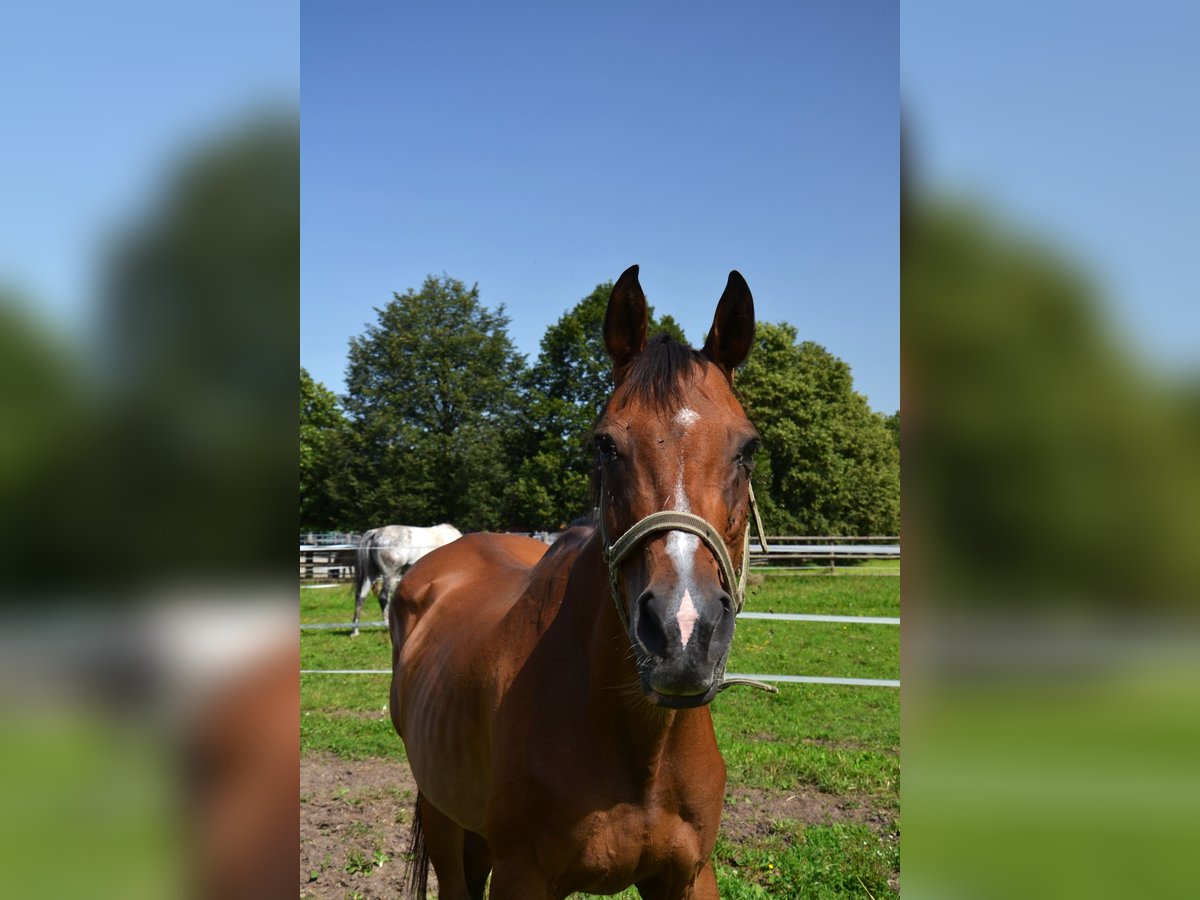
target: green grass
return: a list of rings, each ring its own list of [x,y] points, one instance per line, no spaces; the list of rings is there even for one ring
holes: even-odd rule
[[[733,688],[721,694],[712,705],[717,737],[727,764],[729,789],[816,790],[880,812],[894,824],[880,833],[856,823],[773,823],[768,835],[739,843],[720,838],[714,855],[722,898],[815,898],[895,896],[887,880],[900,869],[897,820],[899,813],[899,691],[892,688],[781,684],[777,696],[747,688]],[[898,626],[740,620],[728,671],[880,678],[899,678],[899,630]],[[304,675],[301,684],[301,750],[325,750],[346,758],[403,757],[403,747],[386,714],[389,675],[340,676]],[[751,588],[746,610],[872,616],[899,616],[899,578],[840,574],[836,576],[771,576]],[[385,631],[373,629],[352,640],[345,631],[302,632],[302,667],[316,669],[390,668],[390,644]],[[302,622],[348,622],[354,606],[350,588],[300,592]],[[365,618],[374,618],[379,607],[373,606]]]
[[[715,727],[732,782],[754,787],[787,789],[807,784],[831,793],[867,792],[891,795],[898,793],[899,692],[894,689],[815,685],[779,685],[780,694],[765,699],[749,689],[735,688],[720,695],[713,705]],[[898,626],[740,620],[728,666],[730,672],[794,674],[895,679],[899,677],[899,630]],[[752,611],[873,616],[899,616],[899,581],[893,578],[840,576],[819,578],[803,576],[769,578],[751,589],[745,608]]]
[[[794,576],[778,575],[762,578],[759,584],[758,572],[751,572],[751,582],[745,606],[746,611],[790,613],[816,613],[837,615],[886,616],[900,616],[899,579],[885,576],[861,576],[842,574],[835,576]],[[739,637],[744,623],[739,623]]]
[[[162,735],[131,717],[116,721],[110,712],[90,710],[39,697],[39,704],[7,709],[0,728],[0,845],[4,847],[4,862],[0,869],[0,897],[88,897],[155,898],[174,895],[186,880],[189,845],[181,805],[177,762]]]
[[[843,897],[896,896],[889,885],[889,877],[899,870],[899,835],[896,831],[881,839],[866,826],[857,824],[805,825],[798,823],[781,823],[782,827],[753,845],[733,843],[720,836],[714,851],[715,869],[720,895],[723,900],[757,900],[761,898],[787,898],[791,900],[830,900]],[[639,894],[632,888],[615,895],[620,900],[638,900]],[[594,895],[578,894],[579,898],[590,898]]]
[[[837,824],[826,826],[806,826],[793,823],[792,827],[772,834],[753,847],[734,845],[720,838],[714,853],[721,897],[730,900],[745,898],[776,897],[819,900],[844,897],[885,896],[893,894],[888,881],[890,875],[899,869],[898,832],[881,839],[866,826],[858,824]]]
[[[988,673],[957,683],[923,684],[920,729],[913,729],[912,810],[921,840],[911,848],[919,885],[956,896],[1065,897],[1180,897],[1196,895],[1195,839],[1200,830],[1200,778],[1196,750],[1200,745],[1200,658],[1188,623],[1183,641],[1136,647],[1109,647],[1107,660],[1050,668],[1043,663],[1032,671]],[[984,859],[1019,859],[1022,864],[984,870]]]
[[[781,685],[779,694],[768,698],[747,689],[731,689],[713,701],[714,724],[731,783],[752,787],[787,790],[809,785],[832,794],[868,792],[898,799],[899,773],[899,696],[895,689],[812,685]]]

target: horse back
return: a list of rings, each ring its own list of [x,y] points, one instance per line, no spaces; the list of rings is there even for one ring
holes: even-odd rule
[[[407,573],[397,594],[398,606],[405,619],[403,633],[405,637],[438,601],[440,607],[453,606],[461,600],[468,605],[460,614],[469,616],[472,608],[476,611],[481,603],[491,604],[506,598],[509,592],[496,588],[515,587],[547,550],[546,545],[533,539],[514,535],[482,533],[467,536],[437,548],[421,557]],[[443,601],[448,596],[456,599]]]
[[[412,567],[401,582],[389,612],[389,627],[392,635],[395,677],[403,676],[408,686],[453,672],[461,683],[465,667],[480,668],[494,676],[502,667],[498,655],[513,660],[516,644],[521,644],[520,627],[507,620],[515,604],[526,595],[532,569],[548,550],[545,544],[527,537],[487,533],[469,535],[427,554]]]

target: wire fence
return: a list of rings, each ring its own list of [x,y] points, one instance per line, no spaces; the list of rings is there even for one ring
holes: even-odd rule
[[[831,543],[889,543],[900,544],[900,535],[845,536],[847,535],[781,535],[768,539],[771,541],[804,543],[809,544],[818,542]],[[299,533],[299,541],[300,545],[323,546],[342,544],[356,545],[361,539],[361,532],[320,532],[308,531]],[[532,532],[508,532],[518,534],[557,536],[554,532],[534,531]]]
[[[844,678],[820,676],[804,676],[751,673],[725,673],[728,679],[742,678],[765,682],[778,683],[821,684],[851,686],[900,688],[900,681],[888,679]],[[321,670],[301,669],[299,674],[306,675],[392,675],[392,669],[325,669]]]
[[[873,624],[900,625],[900,617],[883,617],[785,613],[743,612],[736,616],[740,619],[816,622],[856,624]],[[346,630],[354,628],[365,629],[385,628],[388,624],[381,619],[371,621],[361,621],[356,624],[352,622],[322,623],[304,623],[299,626],[301,630]]]
[[[756,540],[749,544],[751,570],[767,575],[788,574],[866,574],[874,576],[899,576],[900,545],[899,536],[783,536],[768,537],[766,552]],[[302,542],[299,548],[299,576],[302,581],[352,582],[355,572],[356,540],[333,541],[337,538],[354,538],[353,534],[335,533],[301,534]],[[521,532],[552,544],[555,534]],[[894,566],[879,566],[879,562],[895,562]]]
[[[728,678],[743,678],[772,683],[841,685],[846,686],[900,688],[899,679],[879,679],[827,676],[817,676],[765,673],[727,673]],[[773,620],[792,622],[846,623],[862,625],[900,625],[900,617],[844,616],[838,615],[749,612],[743,612],[738,615],[739,619]],[[392,675],[391,669],[302,669],[301,675]],[[354,623],[304,623],[299,626],[302,631],[311,630],[348,630],[355,627]],[[386,621],[377,620],[368,622],[359,622],[357,628],[362,629],[386,628]]]
[[[840,574],[899,576],[900,542],[899,536],[802,536],[782,535],[767,538],[768,552],[756,541],[750,543],[750,563],[753,572],[765,575],[833,575]],[[301,535],[300,574],[302,580],[320,580],[334,583],[302,584],[301,589],[337,588],[353,578],[358,535],[351,533],[306,533]],[[744,678],[773,683],[818,684],[900,688],[900,680],[760,673],[729,673],[729,678]],[[814,614],[743,612],[737,618],[797,622],[900,626],[899,617],[846,616]],[[341,630],[386,628],[384,620],[366,622],[306,623],[300,625],[301,630]],[[302,675],[369,675],[391,674],[391,669],[301,669]],[[864,566],[867,561],[895,561],[895,566]],[[556,534],[524,533],[551,543]]]

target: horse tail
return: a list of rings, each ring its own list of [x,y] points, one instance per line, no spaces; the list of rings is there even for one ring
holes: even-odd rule
[[[365,534],[360,541],[356,551],[356,596],[362,598],[364,594],[364,585],[369,587],[375,578],[372,569],[372,556],[369,536]]]
[[[406,895],[413,900],[425,900],[427,893],[428,873],[430,861],[425,841],[422,823],[420,794],[414,805],[414,813],[408,850],[408,859],[404,876]]]

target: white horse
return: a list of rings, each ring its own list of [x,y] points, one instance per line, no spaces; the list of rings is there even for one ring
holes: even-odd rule
[[[432,550],[452,542],[463,535],[451,524],[440,524],[429,528],[398,525],[391,525],[369,530],[362,536],[356,554],[356,602],[353,619],[352,637],[359,634],[357,625],[365,598],[377,580],[382,579],[382,590],[376,592],[385,620],[388,604],[404,570]]]

